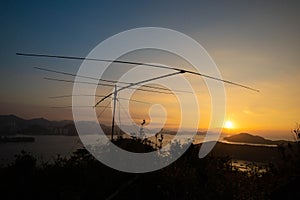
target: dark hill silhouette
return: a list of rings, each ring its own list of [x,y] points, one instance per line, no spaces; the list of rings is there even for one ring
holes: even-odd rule
[[[261,146],[257,146],[238,144],[228,144],[220,142],[217,142],[213,149],[211,153],[214,155],[221,156],[228,156],[235,160],[241,160],[253,162],[267,163],[277,161],[281,159],[281,155],[279,152],[277,147]],[[201,146],[201,144],[198,145]]]
[[[18,134],[31,135],[77,135],[77,133],[74,122],[71,120],[52,121],[44,118],[24,119],[14,115],[0,115],[0,136],[10,136]],[[80,122],[82,126],[85,126],[87,130],[91,130],[91,132],[97,131],[98,124],[92,122],[86,121],[82,121],[84,122]],[[103,124],[100,125],[105,134],[111,134],[111,127]],[[91,133],[86,133],[89,134]]]
[[[248,134],[250,133],[241,133],[239,134],[227,137],[224,138],[224,140],[231,142],[243,143],[258,144],[276,144],[285,143],[286,141],[281,140],[275,141],[269,140],[264,138],[260,136],[254,135]]]
[[[72,128],[72,131],[73,130],[72,125],[74,126],[73,122],[69,120],[57,121],[52,121],[42,118],[27,119],[23,119],[17,116],[13,115],[0,115],[0,135],[9,135],[24,134],[35,135],[52,134],[56,134],[57,130],[61,128],[65,130],[65,132],[70,132],[65,128]]]

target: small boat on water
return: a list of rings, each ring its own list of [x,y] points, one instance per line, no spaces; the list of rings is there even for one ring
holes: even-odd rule
[[[34,139],[36,138],[32,137],[18,136],[14,137],[2,136],[0,138],[0,143],[7,143],[11,142],[15,143],[22,142],[33,142],[36,140]]]

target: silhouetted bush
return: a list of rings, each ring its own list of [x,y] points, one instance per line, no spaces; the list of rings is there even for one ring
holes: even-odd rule
[[[249,165],[247,171],[243,172],[232,167],[232,162],[230,157],[219,157],[211,154],[202,159],[198,159],[199,145],[192,144],[184,154],[176,161],[170,165],[160,170],[154,172],[142,174],[134,174],[117,171],[106,166],[98,161],[85,149],[79,149],[73,153],[70,158],[63,158],[58,155],[54,162],[37,165],[37,161],[33,156],[28,153],[24,152],[16,156],[15,162],[7,166],[2,166],[0,170],[0,177],[1,199],[104,199],[108,198],[115,199],[267,199],[276,193],[280,193],[280,189],[284,183],[291,174],[283,176],[282,169],[271,165],[262,172],[260,167],[254,164]],[[153,146],[147,142],[134,140],[120,139],[114,143],[127,150],[142,152],[147,152],[155,150]],[[176,143],[171,146],[171,151],[178,152],[182,147],[180,143]]]

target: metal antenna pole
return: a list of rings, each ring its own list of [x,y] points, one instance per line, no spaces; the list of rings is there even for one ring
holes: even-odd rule
[[[16,55],[21,56],[41,57],[56,58],[64,59],[77,60],[86,60],[103,62],[107,62],[123,64],[128,64],[141,66],[145,66],[158,68],[174,70],[179,72],[183,72],[200,76],[218,81],[222,81],[222,82],[241,87],[254,91],[259,92],[259,90],[253,88],[237,83],[227,80],[196,72],[196,71],[185,70],[180,68],[152,64],[140,62],[136,62],[119,60],[100,59],[94,58],[90,58],[71,56],[49,55],[45,54],[39,54],[21,53],[16,53]]]
[[[113,101],[114,99],[113,105],[114,103],[113,107],[113,111],[112,122],[112,130],[111,137],[111,141],[113,141],[114,128],[115,118],[115,111],[116,107],[117,93],[117,87],[115,84],[114,92],[114,96]]]

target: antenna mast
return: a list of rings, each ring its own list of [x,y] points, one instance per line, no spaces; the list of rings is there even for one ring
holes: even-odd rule
[[[111,137],[111,141],[113,141],[114,128],[115,120],[115,111],[117,96],[117,87],[115,84],[114,91],[113,102],[114,100],[113,105],[113,109],[112,124],[112,128]]]

